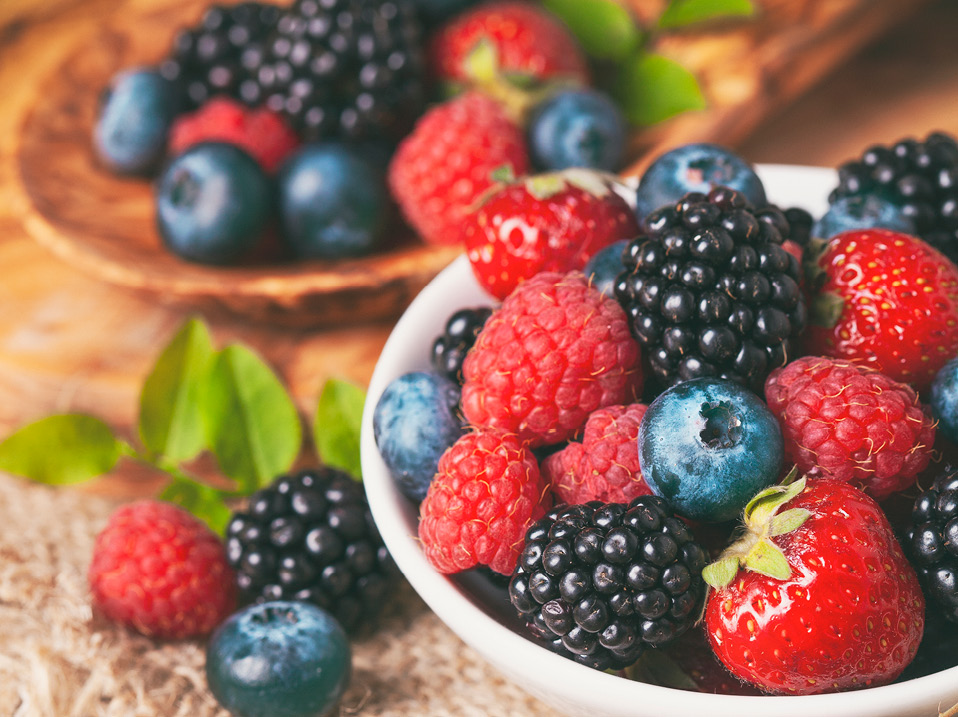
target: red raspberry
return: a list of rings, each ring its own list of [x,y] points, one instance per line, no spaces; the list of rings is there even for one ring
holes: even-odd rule
[[[175,639],[203,635],[211,631],[235,609],[235,576],[228,564],[223,543],[206,525],[186,511],[169,503],[147,500],[124,505],[114,512],[106,526],[96,538],[93,557],[88,574],[94,604],[110,619],[130,626],[144,634],[169,639]]]
[[[514,176],[527,173],[529,161],[523,133],[497,102],[474,91],[437,106],[422,116],[411,134],[404,139],[390,163],[388,178],[390,189],[407,220],[426,242],[441,245],[454,245],[461,241],[460,224],[476,200],[493,185],[492,172],[510,165]]]
[[[467,216],[463,224],[462,234],[473,271],[480,285],[496,298],[503,299],[522,281],[542,271],[566,272],[583,268],[595,253],[620,239],[632,239],[641,232],[635,213],[616,191],[611,177],[588,169],[572,169],[561,172],[542,174],[504,185],[486,198],[478,209]]]
[[[194,112],[180,117],[171,127],[169,139],[169,152],[175,155],[198,143],[212,141],[231,143],[245,150],[268,172],[275,172],[286,158],[300,146],[300,140],[294,131],[287,126],[281,116],[263,107],[251,109],[233,100],[221,96],[210,100]]]
[[[436,569],[443,573],[455,573],[482,564],[499,573],[508,575],[512,573],[524,543],[524,535],[533,522],[542,516],[551,505],[551,496],[540,474],[535,456],[515,435],[492,429],[478,429],[459,438],[440,458],[436,475],[420,508],[419,534],[426,556]]]
[[[558,499],[569,504],[580,504],[595,500],[606,502],[628,503],[638,496],[651,494],[651,490],[643,479],[639,465],[637,440],[639,424],[647,408],[644,404],[608,406],[591,413],[585,425],[582,442],[570,442],[564,449],[547,457],[542,466],[542,472]]]
[[[642,378],[639,347],[630,334],[627,317],[617,302],[595,289],[579,271],[566,274],[543,272],[519,285],[485,323],[463,365],[462,407],[465,418],[474,425],[493,426],[515,433],[535,447],[570,439],[585,423],[590,413],[602,407],[632,402],[641,390]]]
[[[496,71],[505,76],[522,76],[532,79],[558,77],[584,84],[588,82],[588,71],[585,56],[577,41],[566,26],[555,16],[540,7],[524,2],[507,1],[484,4],[460,15],[445,26],[434,36],[430,48],[430,64],[440,81],[461,84],[475,79],[470,72],[470,59],[475,49],[485,43],[494,50]]]
[[[914,390],[873,369],[844,360],[824,357],[804,357],[772,372],[766,380],[765,394],[768,405],[782,426],[787,460],[812,477],[825,477],[856,484],[879,501],[909,486],[929,463],[935,438],[935,424],[921,405]]]

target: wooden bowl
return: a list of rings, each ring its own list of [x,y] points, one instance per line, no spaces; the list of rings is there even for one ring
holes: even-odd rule
[[[119,13],[97,27],[96,33],[74,46],[36,88],[35,100],[22,125],[16,161],[24,203],[24,227],[34,239],[71,264],[99,279],[156,296],[159,300],[186,302],[202,310],[224,309],[253,320],[294,327],[322,326],[398,316],[424,285],[460,253],[460,248],[427,246],[396,221],[386,249],[364,258],[221,268],[194,264],[179,259],[162,245],[155,227],[152,185],[148,180],[116,176],[98,162],[91,143],[99,95],[113,74],[121,69],[152,64],[165,55],[177,28],[196,22],[204,4],[153,2],[149,11]]]

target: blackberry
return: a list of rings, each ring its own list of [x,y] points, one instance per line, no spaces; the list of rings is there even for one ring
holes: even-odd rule
[[[958,143],[954,137],[942,132],[932,132],[922,142],[907,138],[890,145],[876,145],[866,150],[859,159],[842,164],[839,168],[839,185],[830,193],[829,201],[833,202],[843,197],[865,194],[874,194],[901,207],[903,215],[914,223],[916,234],[954,261],[958,261]]]
[[[261,55],[249,57],[246,65],[253,74],[260,96],[267,107],[285,115],[307,141],[335,136],[346,139],[382,139],[396,141],[406,134],[422,110],[425,102],[424,55],[421,27],[414,6],[407,0],[297,0],[277,21],[276,28]]]
[[[622,669],[637,661],[647,645],[662,646],[686,631],[698,617],[705,591],[701,574],[707,555],[682,521],[674,516],[660,497],[642,495],[628,504],[595,502],[558,508],[533,525],[525,536],[526,542],[509,585],[510,600],[533,635],[549,649],[595,669]]]
[[[276,600],[295,600],[312,603],[332,613],[346,630],[353,632],[376,616],[394,579],[398,573],[372,519],[362,486],[343,471],[322,467],[279,477],[268,487],[253,494],[246,510],[233,514],[226,531],[227,558],[236,571],[241,596],[245,601],[261,603]]]
[[[642,345],[651,376],[664,388],[685,380],[702,377],[718,377],[735,381],[759,393],[769,371],[784,364],[792,352],[792,342],[805,327],[807,316],[805,302],[799,287],[799,261],[781,246],[789,231],[789,223],[779,209],[769,206],[755,211],[740,192],[719,186],[707,194],[689,193],[676,203],[654,211],[643,221],[647,235],[632,240],[623,254],[624,270],[617,279],[614,294],[629,316],[632,333]]]
[[[256,2],[246,2],[233,6],[213,5],[205,12],[199,26],[182,29],[175,37],[170,55],[159,65],[160,73],[170,80],[178,82],[183,89],[184,96],[183,109],[187,111],[197,108],[214,95],[227,95],[254,107],[260,103],[259,85],[253,79],[248,68],[257,65],[267,39],[272,32],[280,15],[280,8],[274,5]]]
[[[789,224],[789,234],[788,238],[803,248],[808,245],[811,236],[814,219],[808,211],[799,207],[791,207],[784,210],[783,213]]]
[[[493,311],[490,307],[460,309],[452,314],[445,325],[444,333],[435,339],[432,347],[431,362],[436,371],[457,383],[462,384],[462,366],[466,355],[474,343],[479,332]]]
[[[925,592],[929,607],[936,606],[946,619],[958,624],[958,468],[948,464],[929,489],[919,495],[912,510],[911,523],[905,537],[905,545]]]

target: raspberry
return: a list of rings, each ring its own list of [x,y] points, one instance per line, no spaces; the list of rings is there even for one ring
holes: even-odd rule
[[[535,447],[570,439],[585,423],[590,413],[602,407],[631,402],[641,391],[642,377],[639,348],[630,334],[627,317],[617,302],[595,289],[579,271],[566,274],[543,272],[521,283],[487,321],[463,365],[464,382],[461,402],[465,419],[474,425],[493,426],[515,433]]]
[[[590,415],[585,425],[582,441],[569,443],[564,449],[547,457],[543,463],[542,472],[559,500],[569,504],[579,504],[596,500],[604,502],[627,503],[638,496],[652,494],[642,476],[639,464],[637,439],[640,422],[648,407],[643,404],[632,404],[627,406],[610,406],[596,411]]]
[[[823,357],[803,357],[770,374],[765,385],[765,396],[769,407],[782,426],[786,457],[811,477],[826,477],[856,484],[879,501],[909,486],[929,463],[936,432],[933,420],[923,409],[913,389],[875,370],[843,360]]]
[[[93,557],[88,574],[94,605],[110,619],[132,627],[143,634],[169,639],[177,639],[207,634],[234,610],[236,601],[233,572],[227,562],[224,547],[219,538],[203,523],[184,510],[164,502],[147,500],[127,504],[116,511],[96,539]]]
[[[419,534],[426,556],[436,569],[443,573],[455,573],[481,564],[502,575],[511,575],[523,545],[523,536],[531,524],[542,516],[551,505],[551,495],[541,477],[535,456],[515,435],[494,429],[479,429],[461,437],[440,458],[437,473],[420,508]]]
[[[268,172],[275,172],[285,159],[299,147],[300,142],[295,132],[289,128],[279,115],[265,108],[250,109],[231,99],[219,97],[209,101],[193,113],[181,116],[171,128],[169,146],[171,154],[177,155],[196,144],[208,141],[215,141],[233,144],[245,150]]]
[[[495,101],[476,92],[469,92],[438,106],[423,115],[412,132],[401,143],[389,167],[389,186],[405,217],[424,240],[432,244],[451,245],[460,242],[460,224],[480,195],[492,186],[494,170],[509,164],[515,177],[527,173],[529,161],[522,132]]]

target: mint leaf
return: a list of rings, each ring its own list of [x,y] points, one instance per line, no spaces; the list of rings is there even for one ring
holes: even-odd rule
[[[630,122],[641,125],[652,125],[688,110],[703,109],[707,104],[695,76],[677,63],[661,55],[640,52],[622,64],[611,91]]]
[[[106,473],[113,469],[124,450],[124,444],[116,438],[111,428],[101,420],[91,416],[79,414],[61,414],[44,418],[21,428],[0,443],[0,469],[47,485],[67,485],[81,482]]]
[[[302,428],[295,405],[281,382],[266,363],[248,348],[240,345],[230,345],[217,355],[211,368],[204,404],[204,417],[209,444],[223,472],[238,483],[241,492],[249,493],[270,483],[273,478],[290,468],[301,448]]]
[[[322,462],[330,466],[341,468],[358,479],[362,479],[360,456],[360,434],[365,392],[359,387],[343,380],[329,379],[321,390],[313,427],[313,437],[316,448]]]
[[[659,27],[664,28],[678,28],[723,17],[748,16],[754,13],[754,8],[750,0],[672,0],[664,10],[658,21]]]
[[[174,476],[172,482],[166,486],[159,496],[160,499],[179,505],[207,524],[215,532],[220,535],[224,533],[231,516],[231,511],[225,500],[224,493],[206,485],[190,479],[184,476]]]
[[[586,53],[595,58],[619,62],[624,60],[638,48],[642,39],[642,34],[634,19],[623,5],[613,0],[543,0],[543,6],[561,19],[569,28],[579,41]]]
[[[174,461],[185,461],[194,458],[205,446],[202,416],[202,394],[213,353],[213,347],[208,330],[202,322],[196,319],[189,319],[161,354],[142,387],[140,398],[139,430],[143,443],[150,451]]]

